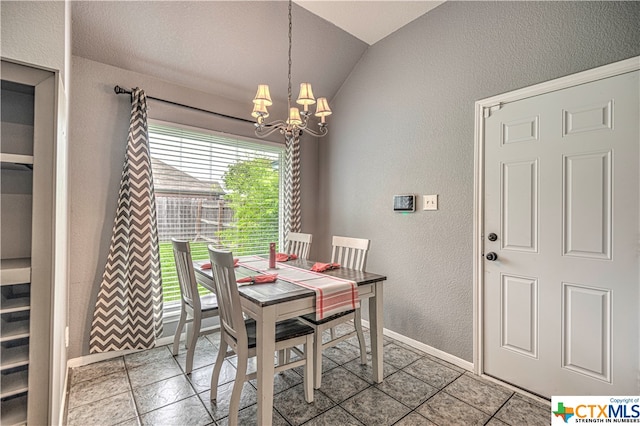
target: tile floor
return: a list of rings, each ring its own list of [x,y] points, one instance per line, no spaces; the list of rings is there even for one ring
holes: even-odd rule
[[[369,366],[359,365],[357,342],[354,338],[324,352],[322,388],[315,391],[313,405],[304,402],[301,369],[290,370],[275,377],[273,425],[438,425],[442,426],[457,425],[549,425],[551,418],[549,406],[478,377],[467,371],[385,336],[384,346],[384,383],[372,384]],[[193,372],[189,376],[183,373],[186,355],[183,347],[178,357],[173,357],[168,345],[72,369],[69,380],[70,386],[67,402],[66,425],[228,425],[228,405],[235,371],[234,358],[225,360],[218,390],[218,404],[210,403],[210,378],[219,343],[219,332],[198,339]],[[251,382],[244,385],[241,401],[240,424],[251,425],[256,423],[256,387]]]

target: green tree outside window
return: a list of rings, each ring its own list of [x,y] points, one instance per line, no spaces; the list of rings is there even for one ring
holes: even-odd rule
[[[279,195],[279,171],[272,158],[256,158],[250,160],[242,161],[230,166],[223,179],[226,191],[225,200],[234,213],[234,227],[220,231],[218,235],[222,244],[231,249],[235,255],[256,254],[268,253],[269,243],[278,241]]]

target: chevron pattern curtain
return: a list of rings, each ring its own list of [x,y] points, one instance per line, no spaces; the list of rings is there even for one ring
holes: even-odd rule
[[[129,133],[120,187],[118,204],[109,253],[95,307],[90,338],[90,353],[132,349],[144,349],[154,347],[156,338],[162,334],[162,285],[160,269],[155,200],[149,152],[146,97],[143,90],[137,88],[132,90],[132,107]]]
[[[285,137],[284,182],[284,219],[283,234],[286,238],[289,232],[301,232],[301,206],[300,183],[300,147],[299,134]]]

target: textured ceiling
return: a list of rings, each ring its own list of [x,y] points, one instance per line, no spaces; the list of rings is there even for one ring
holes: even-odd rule
[[[72,51],[74,55],[159,78],[198,90],[237,99],[252,99],[258,83],[269,83],[273,99],[287,99],[287,60],[288,36],[287,1],[76,1],[72,3]],[[292,80],[294,97],[298,91],[296,86],[303,81],[312,83],[315,95],[332,99],[368,47],[367,43],[339,27],[344,23],[334,24],[293,3],[293,15]],[[434,2],[334,2],[330,1],[337,10],[343,10],[350,3],[368,4],[368,10],[378,10],[370,3],[378,3],[382,7],[394,3],[397,10],[410,3],[433,6]],[[371,27],[380,27],[390,13],[379,13],[374,17],[361,14],[360,21]],[[363,39],[384,35],[400,25],[397,21],[375,36],[363,36],[360,30],[348,29]],[[422,9],[406,6],[412,16],[419,14]],[[352,22],[354,14],[359,9],[351,9]]]
[[[445,1],[429,1],[421,0],[405,1],[401,0],[381,1],[357,0],[353,1],[309,0],[295,0],[296,3],[317,15],[339,27],[370,45],[374,44],[385,37],[432,9],[443,3]]]

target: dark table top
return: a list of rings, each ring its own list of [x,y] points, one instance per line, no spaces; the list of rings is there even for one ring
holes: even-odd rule
[[[314,291],[292,283],[282,280],[278,280],[274,283],[239,286],[239,291],[242,296],[261,306],[267,306],[294,300],[315,297]],[[387,280],[386,276],[364,271],[358,271],[341,267],[337,269],[324,272],[324,274],[335,277],[353,281],[359,286]],[[194,265],[196,276],[201,284],[203,280],[209,283],[212,279],[212,273],[210,269],[201,270],[200,265],[208,261],[195,261]],[[310,270],[315,262],[306,260],[297,259],[297,260],[287,262],[288,265],[295,266],[304,269]],[[240,266],[236,270],[236,276],[239,278],[256,274],[256,272]]]

